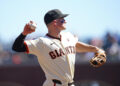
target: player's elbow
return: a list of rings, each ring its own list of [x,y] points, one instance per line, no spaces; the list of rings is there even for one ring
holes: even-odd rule
[[[12,50],[18,52],[26,52],[26,48],[24,44],[20,44],[14,43],[12,47]]]
[[[19,52],[17,47],[13,44],[12,49],[14,51]]]
[[[19,50],[22,50],[18,47],[20,46],[18,46],[14,43],[12,47],[12,50],[18,52],[22,52]]]

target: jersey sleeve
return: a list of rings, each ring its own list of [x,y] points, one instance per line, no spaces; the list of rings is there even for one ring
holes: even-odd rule
[[[36,40],[26,40],[24,41],[24,45],[25,45],[27,50],[26,53],[31,54],[36,54],[38,51],[38,47],[39,49],[40,51],[42,48],[42,44],[43,44],[42,40],[38,39],[34,39]],[[38,46],[38,45],[39,45],[40,46]]]

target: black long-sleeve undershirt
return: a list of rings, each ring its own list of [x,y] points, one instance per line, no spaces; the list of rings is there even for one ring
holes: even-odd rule
[[[16,39],[12,47],[13,50],[17,52],[26,52],[27,50],[25,45],[24,42],[26,36],[21,33]]]

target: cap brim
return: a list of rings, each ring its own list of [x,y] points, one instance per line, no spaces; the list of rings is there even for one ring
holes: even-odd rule
[[[64,14],[59,18],[63,18],[68,16],[70,14]]]

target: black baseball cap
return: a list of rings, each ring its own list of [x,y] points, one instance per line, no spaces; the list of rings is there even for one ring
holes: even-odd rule
[[[66,17],[67,16],[69,15],[67,14],[63,14],[60,10],[56,9],[54,9],[49,11],[45,14],[44,18],[44,22],[47,24],[51,23],[53,20]]]

